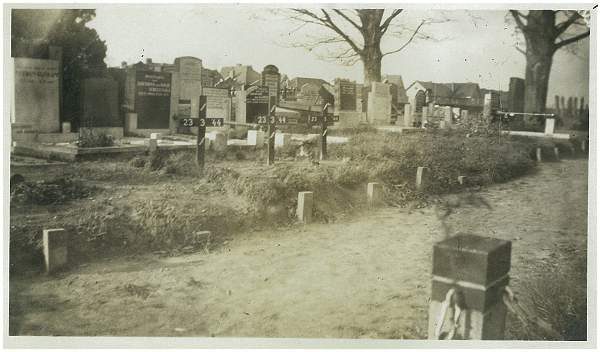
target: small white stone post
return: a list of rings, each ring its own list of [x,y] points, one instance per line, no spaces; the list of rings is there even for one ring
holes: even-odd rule
[[[367,199],[369,207],[376,207],[381,205],[383,198],[383,189],[381,184],[379,183],[372,182],[367,184]]]
[[[66,266],[68,258],[68,247],[69,239],[65,229],[60,228],[58,229],[43,229],[43,249],[45,269],[47,273],[52,273]]]
[[[429,178],[429,168],[425,167],[419,167],[417,168],[416,181],[416,189],[420,191],[421,191],[426,187],[428,186]]]
[[[536,159],[538,162],[542,162],[542,151],[540,147],[539,147],[537,148],[536,149]]]
[[[298,194],[297,217],[300,222],[307,224],[312,221],[313,199],[313,192],[299,192]]]

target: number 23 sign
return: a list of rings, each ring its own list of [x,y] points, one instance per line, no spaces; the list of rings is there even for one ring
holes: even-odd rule
[[[181,122],[182,126],[187,127],[198,127],[196,126],[205,127],[222,127],[224,124],[224,119],[222,118],[185,118],[181,120]]]

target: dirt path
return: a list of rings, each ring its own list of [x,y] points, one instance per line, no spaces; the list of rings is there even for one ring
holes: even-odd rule
[[[468,205],[469,197],[451,195],[444,199],[446,205],[417,210],[388,208],[364,214],[344,223],[316,224],[252,233],[237,238],[215,253],[166,258],[152,256],[106,260],[75,268],[59,277],[52,279],[40,276],[14,278],[11,283],[10,331],[18,335],[116,335],[139,336],[219,336],[369,338],[426,338],[427,310],[430,287],[431,255],[432,244],[446,236],[445,227],[452,233],[461,231],[513,240],[513,286],[519,291],[519,278],[534,269],[536,261],[560,251],[565,242],[585,249],[586,244],[587,190],[587,162],[582,160],[566,160],[560,163],[543,164],[536,174],[490,188],[473,196],[492,207]],[[441,219],[449,204],[452,209],[449,216]]]

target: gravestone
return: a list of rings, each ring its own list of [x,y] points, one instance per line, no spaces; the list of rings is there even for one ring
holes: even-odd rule
[[[510,79],[509,88],[508,107],[509,111],[514,112],[524,112],[525,87],[525,80],[521,78],[511,77]]]
[[[53,60],[22,58],[13,58],[13,65],[14,85],[11,91],[12,95],[11,114],[11,122],[19,124],[28,125],[34,130],[38,132],[51,133],[60,131],[59,106],[59,83],[60,77],[58,61]]]
[[[207,117],[212,118],[222,118],[226,121],[229,121],[230,101],[229,93],[228,89],[210,88],[204,88],[203,93],[207,98]]]
[[[171,74],[167,73],[141,70],[135,70],[135,111],[137,114],[137,129],[168,129],[170,122],[171,92]]]
[[[175,59],[171,76],[171,107],[170,112],[171,116],[179,115],[180,111],[179,101],[184,101],[185,110],[186,108],[189,100],[190,115],[183,114],[190,118],[198,118],[199,104],[199,97],[203,95],[202,82],[202,60],[194,57],[187,56],[185,57],[179,57]],[[178,122],[171,119],[169,128],[172,130],[179,130],[181,127],[181,118]],[[188,127],[183,127],[187,130],[191,129]]]
[[[274,64],[265,66],[261,75],[262,85],[268,87],[269,97],[269,103],[271,106],[279,104],[280,84],[281,76],[278,69]]]
[[[496,111],[498,110],[499,106],[499,98],[498,94],[494,92],[490,92],[490,93],[485,94],[484,98],[483,111],[483,115],[485,120],[489,122]]]
[[[372,82],[371,86],[371,90],[368,95],[368,105],[367,118],[369,123],[379,125],[386,125],[390,124],[391,116],[391,110],[392,98],[390,90],[390,85],[388,84],[376,82]]]
[[[414,118],[412,112],[412,105],[408,103],[404,105],[403,114],[403,118],[397,120],[396,124],[405,127],[413,127],[414,122]]]
[[[356,83],[351,81],[345,80],[336,79],[335,84],[335,90],[336,94],[335,101],[339,102],[336,106],[336,110],[341,111],[357,111],[357,88]]]
[[[245,123],[257,123],[258,116],[267,116],[269,107],[269,91],[267,86],[253,86],[241,92],[238,99],[242,100],[238,104],[239,113],[236,115],[245,118]]]
[[[123,123],[120,118],[118,102],[118,85],[116,81],[110,78],[90,78],[83,81],[81,98],[82,102],[82,127],[122,127]]]

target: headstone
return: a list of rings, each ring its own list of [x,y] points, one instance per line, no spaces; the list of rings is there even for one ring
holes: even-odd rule
[[[306,224],[312,222],[313,198],[313,192],[299,192],[298,194],[297,217],[299,221]]]
[[[62,133],[71,133],[71,123],[69,122],[63,122],[62,125]]]
[[[247,135],[247,145],[256,146],[262,146],[264,143],[265,133],[261,130],[248,130]]]
[[[511,242],[492,238],[463,234],[459,234],[448,239],[435,244],[433,252],[433,275],[428,330],[429,339],[437,340],[449,337],[456,319],[457,328],[454,334],[454,339],[483,340],[502,340],[504,336],[506,313],[507,309],[503,301],[504,291],[509,282],[509,274],[511,263]],[[443,314],[445,310],[449,314]]]
[[[555,119],[553,118],[547,118],[545,121],[545,132],[543,132],[547,135],[551,135],[554,134],[555,123]]]
[[[371,90],[368,95],[367,118],[369,123],[377,125],[386,125],[390,124],[391,118],[391,109],[392,99],[390,91],[390,85],[388,84],[376,82],[372,82],[371,86]]]
[[[511,77],[510,79],[509,86],[508,107],[509,111],[514,112],[524,112],[525,84],[525,80],[521,78]]]
[[[274,64],[265,66],[261,75],[262,85],[268,87],[269,97],[270,101],[270,105],[277,105],[279,101],[280,89],[280,85],[281,75],[278,69]]]
[[[207,139],[209,139],[211,143],[212,149],[217,152],[222,152],[226,150],[227,148],[227,136],[224,132],[220,131],[214,131],[206,135]]]
[[[19,124],[29,125],[37,132],[49,133],[60,132],[59,107],[59,83],[60,77],[59,66],[59,62],[54,60],[35,59],[25,58],[14,58],[12,74],[14,75],[14,85],[11,90],[12,95],[11,100],[11,122]]]
[[[461,122],[464,123],[468,121],[469,119],[469,111],[467,110],[461,110],[460,115]]]
[[[449,127],[450,127],[453,121],[453,114],[452,107],[448,106],[446,106],[443,108],[444,114],[444,120],[448,126]]]
[[[278,147],[282,147],[290,144],[291,140],[291,134],[287,133],[281,133],[277,132],[276,134],[275,132],[275,146]]]
[[[171,74],[171,100],[170,116],[182,114],[182,118],[199,118],[198,113],[200,108],[199,103],[200,96],[204,94],[202,86],[203,72],[202,60],[195,57],[186,56],[175,58],[173,68]],[[181,119],[177,121],[170,119],[169,128],[173,131],[179,130],[192,131],[189,127],[182,126]],[[189,107],[189,115],[188,112],[188,105]]]
[[[336,79],[335,84],[335,89],[336,95],[335,99],[336,105],[336,110],[341,111],[357,111],[357,88],[356,83],[346,80]]]
[[[171,74],[167,73],[151,71],[135,70],[135,111],[137,114],[137,129],[167,129],[170,127],[171,89]]]
[[[150,153],[151,153],[155,152],[158,148],[158,139],[154,138],[149,138],[148,143],[148,149]]]
[[[486,93],[484,97],[483,113],[484,119],[489,122],[491,119],[493,115],[497,110],[499,106],[499,98],[497,93],[493,92],[489,93]]]
[[[203,88],[203,93],[207,98],[207,117],[212,118],[222,118],[226,121],[230,120],[229,114],[230,108],[230,101],[229,92],[227,89],[211,88]]]
[[[269,102],[269,91],[267,86],[253,86],[241,92],[239,96],[240,102],[238,102],[238,108],[239,108],[237,116],[246,117],[244,122],[251,123],[257,123],[257,116],[268,116]]]
[[[368,183],[367,188],[367,195],[368,205],[371,207],[375,207],[380,206],[383,200],[383,189],[381,184],[372,182],[373,183]]]
[[[58,229],[47,229],[43,230],[43,248],[45,268],[47,273],[51,273],[65,267],[68,261],[68,249],[69,237],[65,229],[60,228]]]
[[[83,80],[81,97],[82,105],[82,127],[123,127],[123,123],[120,117],[119,111],[118,90],[118,85],[116,81],[111,78],[89,78]]]
[[[461,185],[465,185],[466,181],[466,176],[458,176],[458,183]]]

